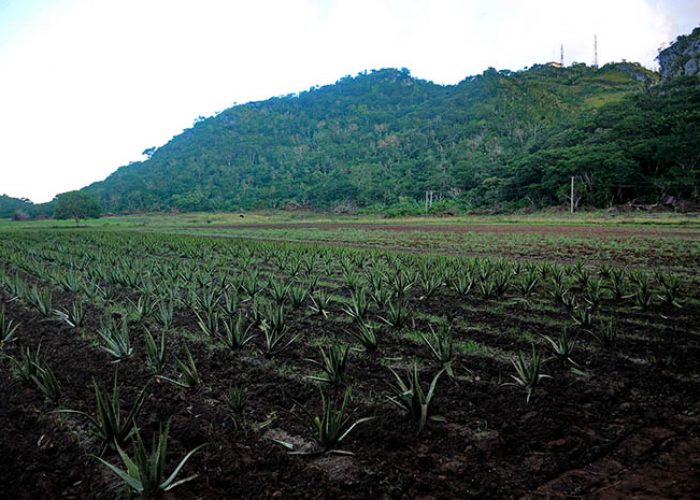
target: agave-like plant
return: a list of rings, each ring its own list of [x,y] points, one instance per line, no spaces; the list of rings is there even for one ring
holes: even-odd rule
[[[326,318],[328,317],[331,300],[330,296],[321,290],[317,290],[314,294],[311,295],[311,304],[308,308],[315,314],[320,315]]]
[[[393,302],[388,305],[385,317],[381,315],[379,318],[394,329],[399,329],[408,323],[411,318],[410,310],[408,308],[402,301],[397,303]]]
[[[121,411],[121,401],[117,375],[115,371],[114,382],[111,398],[108,398],[106,393],[101,390],[96,381],[93,380],[96,404],[96,411],[94,416],[82,411],[68,409],[56,410],[60,413],[67,413],[80,415],[88,419],[91,433],[102,443],[100,456],[108,446],[124,446],[129,438],[133,436],[137,429],[136,419],[142,407],[145,397],[145,387],[141,390],[127,415],[123,417]]]
[[[658,280],[662,287],[662,293],[656,295],[662,302],[664,304],[678,308],[682,308],[682,303],[680,297],[680,290],[681,284],[679,279],[677,276],[665,273],[660,273],[658,276]]]
[[[209,313],[205,313],[203,318],[196,310],[194,311],[198,321],[198,325],[203,334],[210,339],[216,339],[220,337],[220,323],[218,314],[214,311]]]
[[[8,279],[8,286],[11,297],[11,301],[27,298],[29,294],[29,288],[27,282],[21,277],[19,273],[14,273],[12,277]]]
[[[536,265],[536,270],[542,280],[546,280],[553,270],[552,267],[553,267],[550,263],[546,262],[539,264]]]
[[[146,363],[147,371],[153,375],[159,375],[164,371],[167,360],[166,341],[166,336],[164,331],[161,332],[159,344],[158,345],[150,332],[147,328],[145,331]]]
[[[417,428],[417,434],[421,433],[427,425],[428,420],[443,420],[441,416],[431,415],[431,405],[435,394],[435,390],[440,377],[445,372],[441,369],[433,378],[431,382],[427,394],[423,389],[420,382],[418,368],[414,362],[412,369],[408,373],[408,377],[405,382],[393,369],[389,368],[396,380],[396,385],[392,386],[392,395],[388,397],[389,401],[409,414]]]
[[[242,414],[247,404],[245,392],[242,388],[234,386],[230,386],[226,394],[226,403],[228,407],[233,413],[238,414]]]
[[[313,295],[317,291],[320,278],[319,274],[313,274],[315,275],[308,276],[305,283],[307,295]]]
[[[531,295],[531,294],[537,286],[539,279],[537,273],[533,270],[532,270],[525,274],[522,280],[518,283],[517,287],[522,295],[523,297],[527,297]]]
[[[157,301],[153,299],[153,295],[149,293],[142,293],[136,302],[133,302],[133,300],[129,299],[134,316],[135,321],[140,321],[153,315],[157,305]]]
[[[577,346],[577,341],[569,336],[566,326],[559,337],[555,339],[547,335],[543,335],[543,338],[548,342],[552,352],[557,358],[567,360],[573,364],[572,356]]]
[[[580,288],[584,290],[588,288],[591,278],[592,280],[591,274],[589,270],[585,268],[576,266],[578,267],[574,270],[574,274]]]
[[[569,288],[563,284],[562,280],[558,280],[553,278],[550,282],[550,288],[549,293],[553,298],[556,303],[564,304],[566,297],[572,296],[569,292]]]
[[[264,314],[264,307],[263,303],[258,302],[255,298],[250,305],[248,312],[247,318],[250,320],[250,324],[254,327],[258,327],[262,321]]]
[[[583,306],[575,305],[571,313],[571,317],[576,325],[583,329],[589,329],[592,325],[592,321],[591,308],[588,306]]]
[[[375,417],[367,417],[361,418],[352,423],[347,413],[347,406],[351,398],[351,390],[348,386],[344,393],[343,399],[339,407],[334,405],[321,392],[322,404],[322,414],[313,418],[313,423],[312,427],[316,441],[324,450],[339,453],[348,453],[343,451],[335,449],[356,427],[362,423],[372,420]]]
[[[62,397],[62,387],[53,371],[45,361],[40,365],[36,365],[36,373],[30,377],[34,384],[42,393],[45,397],[51,401],[56,402]]]
[[[306,255],[301,259],[301,263],[303,270],[304,274],[308,276],[313,272],[316,266],[316,255]]]
[[[496,273],[493,277],[492,284],[493,282],[493,294],[500,297],[505,294],[511,283],[512,274],[505,270]]]
[[[366,293],[363,289],[359,289],[352,292],[349,304],[344,307],[343,310],[354,322],[361,322],[369,315],[369,304]]]
[[[32,352],[29,347],[26,347],[24,351],[21,352],[19,358],[17,358],[10,356],[9,358],[19,379],[26,384],[32,384],[32,377],[36,375],[38,371],[38,367],[41,366],[45,359],[41,352],[41,344],[37,348],[36,352]]]
[[[261,320],[260,327],[264,335],[265,347],[265,357],[271,358],[281,353],[291,346],[297,340],[298,334],[287,341],[288,326],[286,322],[284,307],[273,307],[268,313],[266,317]]]
[[[569,314],[573,315],[577,309],[581,309],[578,303],[576,296],[569,289],[561,298],[561,302],[569,313]],[[590,308],[585,308],[588,309],[590,312]]]
[[[34,386],[40,390],[46,398],[52,401],[57,402],[62,395],[62,388],[55,374],[48,364],[45,357],[41,352],[41,345],[38,345],[36,352],[32,353],[28,347],[22,352],[19,358],[9,357],[17,375],[24,383]]]
[[[196,447],[188,452],[178,464],[170,475],[166,477],[165,471],[167,447],[169,436],[170,420],[163,431],[162,426],[159,431],[157,445],[154,436],[150,454],[148,453],[138,430],[134,433],[132,440],[133,446],[133,457],[129,456],[119,445],[115,446],[126,469],[126,471],[98,457],[95,457],[121,479],[129,489],[134,491],[146,498],[153,498],[197,477],[196,474],[176,481],[178,475],[185,464],[196,452],[205,446],[205,444]]]
[[[290,306],[294,309],[298,309],[302,307],[304,303],[307,294],[307,290],[303,287],[299,286],[290,286],[287,293],[288,301]]]
[[[228,286],[221,294],[221,302],[219,306],[221,310],[226,316],[231,317],[235,315],[238,309],[239,304],[240,300],[239,296],[235,288]]]
[[[172,325],[174,313],[174,301],[165,299],[167,300],[160,300],[158,303],[158,321],[163,330],[166,331],[170,329]]]
[[[61,321],[66,323],[70,328],[80,328],[84,323],[86,313],[84,305],[82,301],[76,301],[71,304],[71,308],[65,311],[57,309],[54,310],[55,316]]]
[[[270,296],[273,302],[279,306],[284,305],[287,301],[288,297],[288,293],[290,285],[284,283],[270,278],[269,286],[269,290]]]
[[[355,340],[368,352],[375,352],[378,346],[378,341],[376,333],[378,326],[376,323],[370,322],[361,322],[357,324],[357,330],[349,332]]]
[[[73,272],[66,272],[58,276],[57,284],[60,286],[66,291],[75,293],[79,292],[82,286],[82,282],[80,276]]]
[[[130,343],[130,339],[128,325],[126,318],[122,318],[118,326],[110,317],[97,332],[103,341],[102,349],[104,350],[119,360],[129,357],[133,354],[133,348]]]
[[[479,284],[479,289],[481,293],[483,299],[488,300],[496,295],[496,288],[494,280],[490,276],[489,278],[481,280]]]
[[[235,319],[233,317],[229,317],[227,321],[224,321],[224,334],[220,340],[231,350],[236,351],[241,349],[244,347],[254,339],[253,328],[252,330],[253,325],[251,324],[244,328],[243,325],[243,315],[238,314]]]
[[[450,329],[444,325],[440,325],[437,330],[433,329],[432,325],[430,325],[430,334],[420,333],[421,337],[423,341],[429,349],[432,358],[449,377],[454,377],[453,365],[454,355],[454,346],[453,337]]]
[[[247,296],[246,300],[254,300],[260,292],[264,289],[264,285],[259,281],[257,272],[255,270],[244,276],[241,282],[241,289]]]
[[[603,326],[591,332],[596,340],[604,347],[609,349],[613,346],[617,338],[617,325],[613,319],[608,320],[610,321],[604,323]]]
[[[193,357],[188,347],[185,346],[186,361],[183,361],[177,357],[175,358],[176,368],[179,375],[177,379],[161,376],[158,377],[161,379],[169,382],[179,387],[190,389],[200,385],[201,379]]]
[[[376,286],[370,294],[371,301],[378,307],[381,308],[388,306],[391,302],[393,298],[393,290],[387,286],[381,284]]]
[[[353,293],[358,292],[362,287],[362,280],[360,275],[354,270],[344,270],[343,273],[345,281],[345,286]]]
[[[219,300],[221,296],[221,292],[216,286],[209,284],[201,283],[202,288],[199,293],[195,295],[194,305],[197,310],[201,311],[208,316],[212,316],[219,307]]]
[[[442,277],[440,275],[433,272],[429,272],[422,274],[419,278],[419,282],[421,287],[423,291],[423,297],[427,299],[433,296],[443,285]]]
[[[628,298],[626,294],[627,288],[627,271],[623,268],[611,268],[609,276],[609,282],[607,283],[607,287],[612,293],[614,299],[617,300]]]
[[[28,300],[37,310],[43,317],[49,317],[53,312],[52,303],[53,303],[51,291],[47,289],[38,288],[36,285],[33,285],[29,292]]]
[[[540,383],[543,379],[552,377],[541,372],[542,357],[532,345],[532,355],[528,358],[524,357],[520,352],[517,357],[511,360],[516,373],[510,375],[514,382],[506,383],[502,385],[511,385],[525,388],[527,394],[526,401],[528,403],[534,390]]]
[[[584,299],[593,309],[597,308],[600,304],[604,297],[602,284],[599,279],[592,278],[588,282]]]
[[[117,296],[116,286],[101,286],[97,285],[96,288],[98,293],[98,297],[106,304],[116,301]]]
[[[322,360],[320,364],[323,371],[321,375],[308,377],[312,380],[335,386],[344,385],[347,377],[346,373],[349,350],[349,345],[343,345],[334,344],[325,349],[319,346],[319,350]]]
[[[8,318],[3,307],[0,311],[0,344],[10,342],[15,339],[14,338],[15,333],[19,325],[13,324],[13,320]]]
[[[653,303],[653,296],[647,276],[640,273],[634,276],[635,288],[633,294],[633,298],[636,308],[645,311],[651,307]]]
[[[299,257],[293,259],[286,268],[288,273],[292,278],[296,277],[301,273],[302,263]]]
[[[394,296],[398,298],[402,298],[414,285],[415,281],[406,270],[396,272],[392,281],[393,292]]]
[[[460,273],[457,277],[452,284],[452,288],[462,297],[466,297],[471,291],[475,283],[475,279],[473,273]]]

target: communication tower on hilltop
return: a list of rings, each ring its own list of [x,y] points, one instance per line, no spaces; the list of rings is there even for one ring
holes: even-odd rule
[[[563,44],[561,44],[560,47],[560,64],[563,68],[564,64],[564,51]]]
[[[597,35],[598,34],[594,35],[594,61],[593,66],[598,69],[598,50]]]

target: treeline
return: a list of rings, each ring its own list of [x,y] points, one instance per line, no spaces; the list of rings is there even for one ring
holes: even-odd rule
[[[697,199],[700,96],[697,79],[682,79],[659,85],[657,75],[635,64],[621,63],[594,68],[579,64],[564,68],[541,65],[519,72],[489,70],[452,86],[442,86],[412,77],[408,70],[384,69],[341,79],[335,84],[269,100],[237,106],[198,122],[164,146],[150,151],[150,159],[123,167],[105,180],[85,188],[99,198],[105,211],[191,210],[228,210],[283,206],[292,203],[313,208],[358,207],[385,210],[417,205],[429,190],[442,207],[475,208],[499,204],[505,207],[542,206],[566,203],[571,175],[575,176],[580,204],[600,206],[632,200],[654,201],[665,195]]]
[[[8,218],[12,217],[23,218],[28,218],[36,215],[36,209],[34,204],[30,200],[23,198],[15,198],[2,194],[0,197],[0,218]]]

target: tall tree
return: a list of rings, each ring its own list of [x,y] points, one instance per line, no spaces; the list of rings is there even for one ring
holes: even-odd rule
[[[95,197],[88,193],[81,191],[71,191],[59,195],[55,198],[54,215],[55,219],[74,219],[78,226],[81,219],[90,218],[98,218],[101,213],[101,207]]]

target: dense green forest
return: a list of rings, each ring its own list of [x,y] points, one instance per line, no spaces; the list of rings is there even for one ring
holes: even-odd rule
[[[33,215],[34,205],[28,199],[13,198],[3,194],[0,197],[0,218],[21,217]]]
[[[693,78],[657,85],[657,75],[636,64],[620,63],[597,68],[579,64],[563,68],[543,64],[518,72],[489,70],[449,87],[414,78],[407,70],[383,69],[340,79],[336,84],[232,108],[199,122],[150,154],[150,159],[121,168],[104,181],[88,186],[108,211],[180,210],[232,210],[241,208],[280,207],[291,202],[314,208],[349,206],[379,208],[419,202],[430,189],[436,199],[466,207],[501,205],[537,207],[565,203],[571,175],[575,175],[582,204],[604,206],[633,199],[654,200],[665,194],[696,198],[698,145],[692,139],[700,130],[700,90]]]

